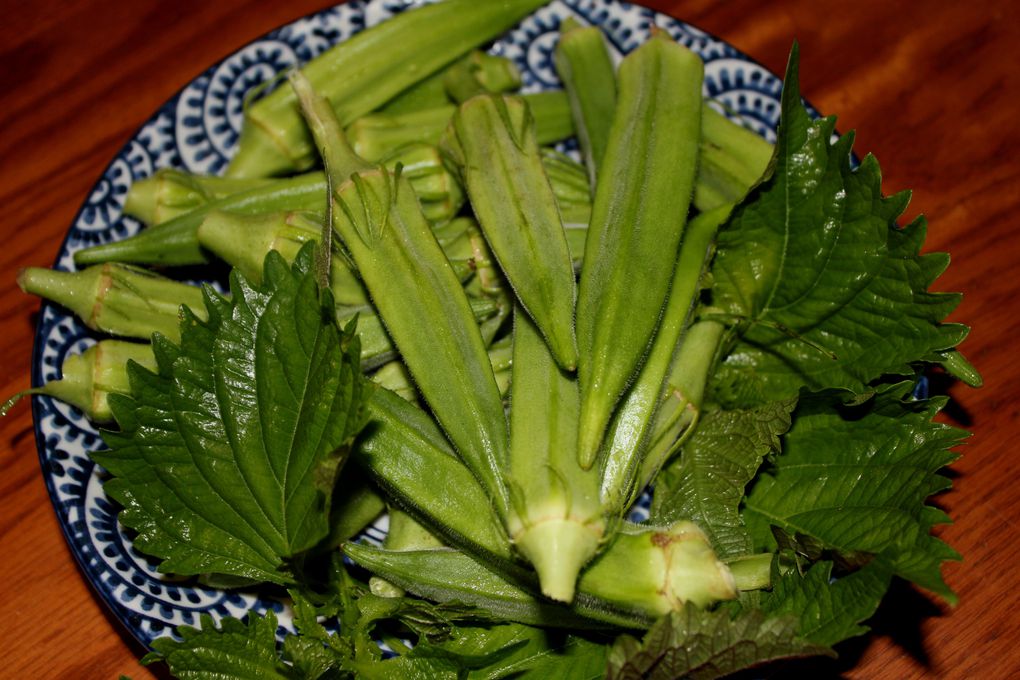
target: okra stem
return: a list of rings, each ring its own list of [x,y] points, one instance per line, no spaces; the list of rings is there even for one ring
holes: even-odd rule
[[[45,395],[58,399],[78,408],[94,423],[112,423],[114,419],[108,401],[109,395],[114,393],[125,394],[131,392],[126,368],[128,361],[134,361],[151,370],[157,369],[151,345],[107,339],[89,347],[80,354],[69,355],[64,361],[61,368],[61,378],[15,395],[0,410],[1,417],[21,398],[30,395]]]
[[[159,332],[176,341],[179,337],[179,311],[182,305],[189,307],[197,317],[204,319],[206,311],[203,300],[203,293],[199,287],[171,280],[148,271],[125,265],[111,263],[90,267],[76,273],[33,267],[27,268],[18,275],[18,284],[24,292],[40,296],[64,306],[74,313],[91,329],[125,337],[148,339],[153,332]]]
[[[561,23],[561,34],[555,53],[555,65],[568,95],[578,139],[589,175],[590,189],[594,194],[598,174],[605,152],[616,106],[616,82],[615,69],[602,32],[598,27],[583,27],[571,18]]]
[[[149,177],[134,181],[129,188],[123,208],[124,214],[134,217],[149,225],[159,224],[191,211],[214,200],[262,186],[271,181],[263,178],[245,179],[236,179],[213,176],[193,175],[175,168],[161,168]]]
[[[516,547],[535,566],[543,594],[553,599],[568,603],[572,600],[578,575],[600,547],[606,529],[599,502],[597,470],[581,470],[576,456],[579,395],[576,381],[559,367],[531,319],[519,309],[514,313],[514,351],[511,396],[510,465],[508,470],[513,502],[506,527]]]
[[[532,11],[544,4],[547,0],[503,0],[499,2],[478,2],[474,0],[447,0],[406,11],[390,20],[354,35],[303,66],[302,71],[313,87],[329,101],[342,125],[377,108],[410,86],[442,68],[473,48],[498,36]],[[254,177],[276,175],[309,168],[317,158],[316,149],[303,122],[292,89],[281,87],[252,104],[246,111],[238,150],[226,172],[229,177]]]
[[[597,187],[581,275],[577,312],[577,336],[579,347],[579,374],[582,392],[579,456],[582,466],[589,467],[594,463],[615,405],[640,366],[647,351],[665,303],[693,189],[700,137],[702,64],[698,56],[663,35],[651,39],[625,58],[618,71],[619,97],[600,179]]]

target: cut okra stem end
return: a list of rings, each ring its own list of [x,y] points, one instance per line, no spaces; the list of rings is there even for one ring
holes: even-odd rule
[[[597,552],[603,537],[603,527],[601,523],[582,523],[572,518],[557,518],[540,522],[524,529],[513,538],[516,547],[534,567],[539,577],[542,593],[549,598],[569,604],[573,599],[579,573]]]

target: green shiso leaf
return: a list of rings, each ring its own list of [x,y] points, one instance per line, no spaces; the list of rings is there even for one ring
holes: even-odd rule
[[[832,580],[832,562],[818,562],[802,575],[796,570],[792,570],[777,582],[772,592],[762,596],[762,609],[769,615],[791,614],[799,618],[797,633],[805,639],[820,645],[831,646],[843,640],[866,633],[870,629],[859,624],[872,616],[890,584],[891,572],[890,566],[881,560],[875,560],[854,573]]]
[[[950,487],[952,482],[938,471],[958,457],[949,449],[959,444],[966,435],[964,431],[931,421],[946,400],[911,401],[909,382],[881,388],[873,398],[862,404],[843,406],[844,393],[829,393],[803,399],[795,412],[791,431],[783,438],[783,452],[763,471],[746,498],[743,516],[759,548],[775,549],[772,526],[792,536],[812,538],[818,547],[860,563],[862,555],[877,555],[889,564],[893,572],[955,603],[955,597],[941,577],[941,562],[959,558],[958,554],[942,541],[930,535],[932,527],[949,520],[942,511],[925,503],[927,498]]]
[[[759,610],[749,610],[732,617],[727,609],[708,611],[688,606],[661,619],[647,632],[641,642],[626,634],[618,638],[610,653],[606,680],[671,680],[681,678],[696,680],[710,680],[757,664],[784,658],[832,654],[825,647],[811,643],[797,635],[798,618],[790,615],[768,617]]]
[[[202,614],[200,629],[187,626],[177,627],[180,641],[169,637],[157,638],[152,644],[154,651],[142,659],[143,665],[165,660],[174,676],[180,678],[220,678],[224,680],[296,680],[301,677],[295,670],[283,664],[276,651],[275,634],[278,623],[275,614],[270,610],[264,618],[253,613],[249,613],[247,624],[230,617],[224,619],[217,628],[210,616]]]
[[[736,322],[736,337],[713,379],[714,396],[729,406],[748,406],[795,396],[800,389],[841,388],[860,392],[880,376],[913,374],[911,364],[957,345],[967,333],[964,325],[940,323],[958,304],[960,295],[928,292],[927,288],[945,265],[944,255],[917,255],[926,234],[923,217],[902,228],[895,226],[910,197],[906,192],[883,198],[878,162],[869,154],[856,170],[849,164],[853,133],[832,142],[835,118],[812,119],[799,98],[796,45],[791,55],[782,96],[781,122],[773,161],[764,179],[719,233],[712,303],[722,319]]]
[[[757,473],[764,457],[780,448],[779,436],[790,428],[790,413],[796,402],[792,399],[749,410],[716,410],[706,414],[674,463],[663,469],[657,478],[651,516],[654,523],[666,524],[682,519],[694,520],[708,535],[718,556],[725,559],[751,553],[754,545],[739,515],[739,507],[747,486]]]
[[[131,366],[132,397],[118,396],[110,401],[122,431],[103,433],[109,449],[93,457],[114,476],[105,485],[108,495],[124,506],[119,520],[138,532],[135,547],[162,560],[160,571],[185,575],[211,573],[279,583],[293,582],[286,561],[316,545],[327,533],[331,492],[352,440],[364,423],[365,382],[360,373],[358,341],[338,327],[330,295],[320,293],[311,271],[312,249],[306,246],[291,269],[276,252],[267,257],[262,286],[256,287],[234,272],[229,300],[207,290],[208,323],[185,313],[180,347],[156,335],[157,373]]]

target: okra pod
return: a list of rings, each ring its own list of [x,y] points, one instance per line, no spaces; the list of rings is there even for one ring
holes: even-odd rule
[[[404,551],[391,551],[357,543],[347,543],[343,549],[345,554],[358,564],[405,590],[418,596],[440,602],[455,601],[485,609],[501,619],[538,626],[583,629],[603,628],[594,620],[581,616],[562,605],[549,602],[523,588],[504,579],[483,567],[464,554],[450,548]],[[614,618],[613,623],[634,627],[635,621],[629,618],[622,621]]]
[[[217,211],[208,215],[199,228],[198,237],[201,246],[236,269],[252,282],[258,284],[261,280],[264,259],[270,250],[278,251],[286,262],[292,263],[303,244],[320,239],[324,222],[322,216],[314,213],[292,212],[245,216]],[[368,295],[356,274],[344,257],[334,253],[330,269],[330,289],[336,304],[343,306],[361,306],[370,304]]]
[[[134,361],[151,370],[156,370],[156,364],[151,345],[124,341],[107,339],[90,346],[80,354],[69,355],[64,361],[61,368],[61,378],[49,382],[42,386],[30,389],[16,395],[0,408],[0,416],[4,415],[20,398],[30,395],[45,395],[61,400],[81,410],[92,422],[101,424],[112,423],[114,419],[108,401],[109,394],[130,394],[130,387],[126,368],[128,361]]]
[[[590,467],[596,459],[612,410],[639,367],[649,346],[666,299],[693,189],[700,137],[702,62],[697,55],[660,33],[623,59],[618,76],[618,103],[594,201],[579,288],[577,311],[577,336],[579,348],[579,374],[582,393],[579,456],[582,466]]]
[[[601,460],[601,499],[606,512],[611,515],[622,515],[635,500],[649,479],[638,478],[656,409],[662,399],[666,381],[680,337],[698,300],[701,284],[717,230],[729,215],[730,208],[726,206],[695,217],[686,228],[666,305],[649,353],[634,382],[627,390],[611,422]]]
[[[383,322],[374,308],[370,306],[347,307],[337,306],[337,321],[342,328],[357,317],[357,332],[361,342],[361,365],[364,371],[374,369],[396,358],[397,351]],[[471,299],[469,303],[469,309],[476,323],[484,323],[500,311],[497,303],[488,299]]]
[[[514,313],[513,364],[511,386],[509,483],[511,490],[512,506],[507,521],[507,530],[516,548],[537,570],[543,595],[567,603],[572,601],[578,574],[600,548],[606,529],[599,500],[597,469],[582,470],[577,461],[577,430],[580,399],[576,380],[560,368],[533,322],[518,308]]]
[[[702,130],[698,173],[693,202],[700,211],[707,211],[723,205],[739,203],[763,175],[772,157],[773,147],[769,142],[752,131],[730,120],[705,103],[702,110]]]
[[[499,471],[506,458],[507,432],[501,399],[485,351],[485,347],[461,284],[435,239],[406,180],[383,169],[359,173],[336,189],[338,209],[334,211],[334,228],[348,248],[390,334],[421,393],[463,459],[504,508],[507,495]]]
[[[347,136],[354,150],[367,161],[376,162],[381,160],[407,144],[417,143],[438,144],[447,128],[456,110],[456,106],[449,105],[430,109],[420,110],[398,115],[379,113],[361,117],[346,129]],[[554,90],[522,95],[529,105],[535,119],[537,140],[540,145],[548,145],[570,137],[574,133],[569,104],[564,91]]]
[[[666,461],[674,455],[687,436],[693,431],[701,412],[707,381],[711,370],[714,366],[727,329],[721,322],[710,319],[702,319],[694,323],[684,334],[674,358],[663,401],[656,414],[652,432],[652,440],[643,460],[639,478],[646,483],[651,480]]]
[[[181,306],[187,306],[198,318],[205,319],[206,311],[201,288],[165,278],[149,271],[125,265],[110,263],[91,267],[76,273],[34,267],[26,268],[19,273],[18,284],[24,292],[40,296],[64,306],[77,315],[87,327],[114,335],[148,340],[154,332],[159,332],[176,342],[179,338],[179,314]]]
[[[604,156],[616,106],[616,82],[615,69],[601,30],[596,27],[583,27],[572,18],[561,23],[561,33],[554,57],[557,70],[568,96],[578,139],[588,172],[591,192],[594,193],[598,171]]]
[[[474,97],[460,106],[453,119],[456,147],[471,204],[486,239],[519,301],[547,341],[558,363],[568,371],[576,367],[576,344],[573,325],[575,282],[570,254],[553,192],[543,167],[541,153],[535,138],[533,120],[525,102],[518,97],[484,95]]]
[[[426,413],[389,390],[378,388],[373,393],[368,405],[370,423],[357,441],[352,457],[401,508],[427,526],[449,544],[469,548],[471,552],[494,564],[513,564],[514,557],[507,537],[490,499],[471,473],[459,459],[435,421]]]
[[[316,90],[329,101],[341,123],[346,125],[379,107],[410,86],[442,68],[470,50],[495,38],[547,1],[545,0],[505,0],[479,3],[475,0],[446,0],[406,11],[390,20],[356,34],[304,65],[301,70]],[[246,111],[238,150],[226,172],[228,177],[256,177],[277,175],[309,168],[317,159],[317,151],[305,126],[294,94],[289,88],[281,87],[251,104]]]
[[[451,68],[449,66],[436,72],[406,89],[379,108],[377,112],[395,115],[439,107],[448,106],[451,102],[446,92],[444,81],[446,72]]]
[[[161,168],[149,177],[137,180],[132,183],[125,198],[123,212],[151,226],[165,222],[198,208],[210,202],[265,185],[272,180],[262,178],[242,179],[226,178],[215,176],[194,175],[175,168]]]
[[[504,512],[507,504],[506,491],[500,471],[507,459],[508,433],[502,402],[485,349],[485,345],[460,281],[436,240],[406,179],[381,167],[352,174],[349,178],[335,174],[327,165],[333,190],[333,229],[347,247],[387,329],[427,404],[463,459]],[[327,158],[334,146],[348,146],[331,112],[307,105],[302,97],[302,112],[308,117],[315,140]]]
[[[205,264],[209,259],[198,243],[197,232],[200,225],[209,213],[216,210],[241,214],[254,214],[287,210],[325,210],[325,185],[322,173],[309,173],[305,175],[282,179],[213,201],[167,222],[150,227],[129,238],[83,249],[74,254],[76,264],[85,265],[113,262],[174,266]]]
[[[324,212],[326,207],[326,185],[323,173],[313,172],[298,177],[282,179],[230,180],[229,185],[257,184],[238,193],[220,197],[212,195],[190,212],[149,228],[130,238],[86,249],[75,254],[77,264],[88,264],[109,261],[176,266],[199,264],[208,261],[208,254],[201,246],[197,230],[212,212],[244,216],[286,211],[294,212],[303,211]],[[399,164],[405,166],[405,173],[421,202],[423,211],[429,220],[438,222],[450,219],[460,210],[465,198],[458,180],[445,166],[441,156],[435,147],[424,145],[410,145],[399,149],[381,160],[391,170]],[[202,185],[214,178],[176,173]],[[348,172],[355,161],[349,158],[337,172]],[[261,271],[261,259],[255,267]]]
[[[515,64],[506,58],[475,50],[449,66],[444,75],[444,86],[449,97],[457,103],[461,103],[474,96],[482,94],[499,94],[518,89],[521,85],[521,75]]]

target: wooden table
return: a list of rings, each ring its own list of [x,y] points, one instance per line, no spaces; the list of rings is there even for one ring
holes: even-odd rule
[[[1015,455],[1020,388],[1020,369],[1016,360],[1020,280],[1013,267],[1020,245],[1014,237],[1020,209],[1020,95],[1016,67],[1020,52],[1020,14],[1016,3],[961,3],[926,0],[762,3],[758,0],[660,0],[647,3],[715,33],[781,74],[792,39],[802,44],[802,91],[822,112],[840,114],[840,130],[858,129],[857,152],[873,152],[882,163],[886,192],[914,188],[910,214],[922,212],[931,220],[927,250],[951,250],[954,262],[935,288],[967,294],[954,319],[975,328],[962,348],[986,377],[981,391],[953,384],[948,417],[975,432],[954,469],[954,490],[936,501],[958,520],[940,534],[966,557],[944,570],[962,602],[953,612],[905,585],[896,586],[875,620],[875,635],[845,645],[841,662],[814,667],[814,675],[862,678],[1000,678],[1020,676],[1020,596],[1013,559],[1020,559],[1020,456]],[[0,201],[5,235],[0,260],[0,396],[29,387],[29,366],[37,301],[17,291],[13,277],[21,266],[50,264],[77,209],[108,160],[159,105],[204,68],[269,29],[328,4],[322,0],[175,0],[171,2],[111,2],[107,0],[3,0],[0,4],[0,97]],[[65,543],[39,474],[30,411],[26,403],[0,422],[0,639],[5,647],[0,676],[58,678],[159,677],[135,662],[145,652],[125,633],[86,584]]]

